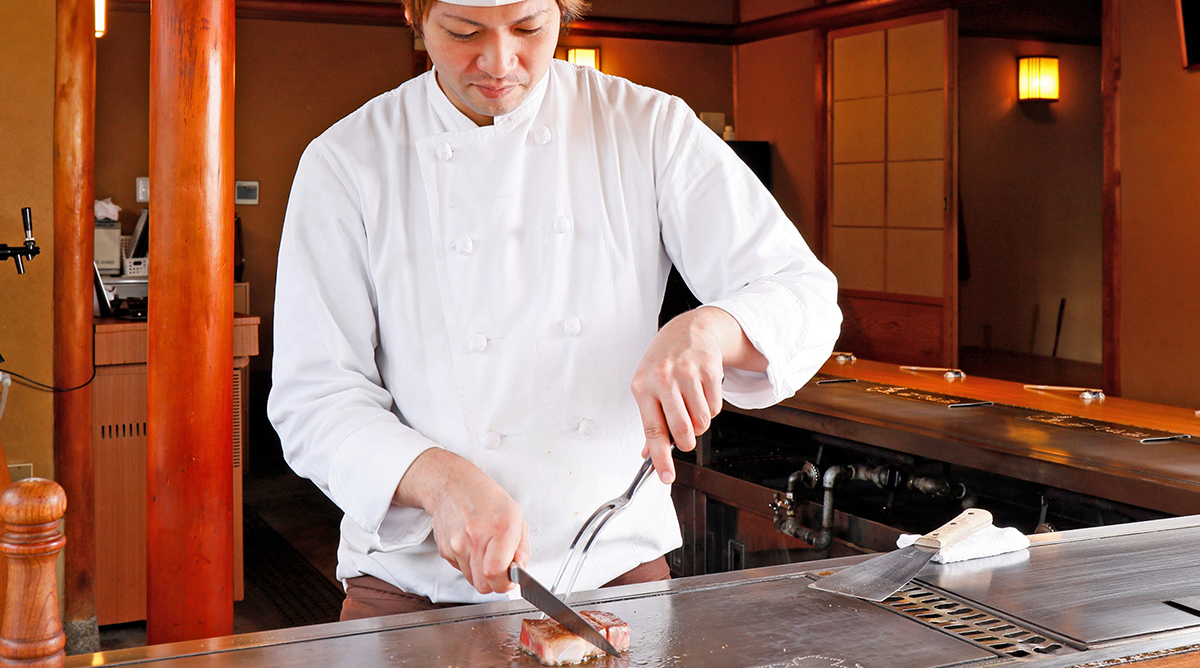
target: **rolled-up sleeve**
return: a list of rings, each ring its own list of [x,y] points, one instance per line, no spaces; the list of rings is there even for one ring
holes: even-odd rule
[[[705,304],[723,309],[737,320],[749,340],[769,362],[765,374],[726,367],[723,394],[728,401],[744,409],[770,406],[794,394],[816,372],[831,353],[840,331],[842,317],[837,302],[837,284],[834,275],[818,260],[762,183],[718,136],[701,123],[682,101],[675,99],[659,120],[656,147],[656,183],[664,247],[690,289]]]
[[[424,511],[392,505],[393,493],[412,462],[434,443],[403,423],[381,378],[375,358],[378,345],[377,306],[361,209],[354,186],[321,149],[318,138],[301,157],[288,204],[279,255],[275,303],[273,368],[268,414],[281,440],[285,458],[297,473],[310,479],[344,511],[345,515],[373,537],[374,549],[397,549],[422,542],[431,529],[431,519]]]

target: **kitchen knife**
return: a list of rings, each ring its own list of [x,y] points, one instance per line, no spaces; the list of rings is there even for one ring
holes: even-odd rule
[[[597,630],[582,617],[554,595],[514,562],[509,567],[510,580],[519,585],[522,597],[574,634],[609,654],[617,657],[621,653]]]
[[[930,560],[941,550],[991,524],[992,516],[988,511],[981,509],[968,509],[948,523],[921,537],[912,545],[867,560],[845,568],[810,584],[810,588],[878,602],[890,596],[913,579]]]

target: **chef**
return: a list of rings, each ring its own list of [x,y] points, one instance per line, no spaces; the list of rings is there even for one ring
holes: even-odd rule
[[[512,560],[549,583],[579,526],[600,503],[623,492],[648,452],[659,475],[599,534],[575,588],[668,578],[664,554],[682,544],[668,485],[674,478],[670,443],[689,451],[726,400],[741,407],[765,407],[793,394],[827,358],[840,329],[835,283],[758,180],[679,98],[552,58],[561,29],[586,8],[586,0],[404,0],[409,20],[423,39],[434,69],[369,102],[313,140],[301,157],[288,205],[278,264],[273,385],[268,409],[291,467],[317,484],[344,511],[336,572],[347,588],[344,619],[504,598]],[[704,305],[657,328],[657,317],[672,262]]]

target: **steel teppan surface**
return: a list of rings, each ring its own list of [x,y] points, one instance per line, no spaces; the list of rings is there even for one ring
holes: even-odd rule
[[[923,620],[923,615],[908,616],[886,606],[806,588],[815,573],[858,563],[868,555],[615,588],[579,594],[580,608],[611,611],[631,624],[631,650],[619,657],[606,657],[586,664],[601,667],[794,668],[934,668],[957,666],[1064,668],[1114,660],[1124,666],[1124,656],[1173,656],[1190,651],[1200,660],[1200,615],[1193,626],[1175,607],[1141,625],[1127,615],[1154,608],[1157,596],[1181,597],[1194,590],[1193,582],[1170,579],[1200,532],[1200,515],[1033,536],[1028,560],[1009,557],[991,565],[980,560],[968,569],[930,566],[918,578],[950,597],[946,614],[953,616],[960,601],[975,600],[977,609],[1037,630],[1072,632],[1089,640],[1045,655],[1007,656]],[[292,666],[402,667],[407,666],[538,666],[537,661],[517,648],[520,620],[538,613],[521,600],[420,613],[72,657],[67,666],[135,665],[165,668]],[[1015,572],[1041,579],[1027,586],[1010,587]],[[1124,615],[1127,622],[1116,634],[1109,625]],[[1072,587],[1070,579],[1084,576],[1087,587]],[[1087,622],[1073,627],[1062,622],[1076,619]],[[1104,562],[1100,573],[1092,573],[1098,560]]]
[[[757,668],[795,666],[810,668],[928,668],[963,665],[997,658],[998,654],[870,603],[808,589],[811,579],[795,565],[627,587],[581,595],[581,608],[612,611],[631,625],[631,649],[619,657],[604,657],[585,664],[602,668],[641,667]],[[168,668],[297,666],[396,667],[529,667],[541,665],[517,646],[521,619],[537,616],[537,611],[521,600],[260,634],[72,658],[71,666],[140,664]]]

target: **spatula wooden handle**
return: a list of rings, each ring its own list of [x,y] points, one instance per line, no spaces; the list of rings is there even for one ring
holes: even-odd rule
[[[992,523],[992,515],[985,509],[972,508],[968,509],[946,524],[916,540],[915,544],[924,547],[934,548],[941,550],[961,540]]]

